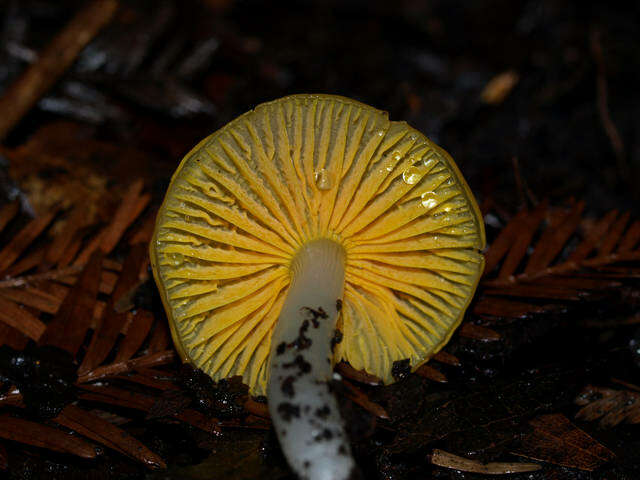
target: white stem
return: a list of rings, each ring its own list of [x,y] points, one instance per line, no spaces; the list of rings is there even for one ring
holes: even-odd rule
[[[299,477],[314,480],[333,480],[348,479],[355,467],[336,400],[331,391],[330,383],[333,367],[333,344],[341,335],[336,336],[336,322],[340,311],[344,286],[345,256],[343,248],[333,241],[324,239],[310,242],[303,247],[292,263],[292,282],[272,337],[270,375],[267,391],[269,410],[282,449],[291,467]]]

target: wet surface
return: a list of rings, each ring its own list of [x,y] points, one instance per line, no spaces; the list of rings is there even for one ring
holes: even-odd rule
[[[36,415],[42,418],[51,418],[57,416],[64,407],[76,399],[76,390],[74,384],[77,378],[76,370],[77,366],[69,352],[50,346],[37,347],[31,344],[23,351],[16,351],[5,345],[0,348],[0,380],[7,389],[11,385],[15,385],[21,393],[26,407]]]

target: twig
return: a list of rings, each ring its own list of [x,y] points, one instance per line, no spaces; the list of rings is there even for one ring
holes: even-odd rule
[[[47,48],[41,53],[39,60],[30,66],[6,91],[0,99],[0,140],[4,139],[9,132],[67,69],[74,61],[80,52],[111,19],[118,6],[118,0],[94,0],[81,10],[77,14],[51,42]]]
[[[604,55],[601,42],[601,31],[595,30],[591,33],[590,40],[592,54],[597,67],[597,104],[598,110],[605,132],[609,139],[617,160],[620,177],[627,181],[631,178],[629,166],[626,161],[625,148],[621,137],[617,128],[612,120],[608,106],[608,90],[605,67]]]
[[[520,164],[518,156],[512,156],[512,163],[520,205],[524,209],[527,205],[527,200],[532,206],[536,206],[539,203],[538,200],[528,186],[526,181],[524,178]]]
[[[99,367],[85,375],[78,377],[78,383],[86,383],[100,379],[105,377],[119,375],[139,368],[156,366],[171,363],[175,358],[175,352],[172,350],[167,350],[121,362],[119,362]]]
[[[449,453],[435,448],[430,458],[432,464],[451,469],[475,473],[496,475],[497,474],[509,474],[535,471],[541,469],[540,465],[533,463],[511,462],[492,462],[485,464]]]
[[[58,280],[58,279],[79,273],[82,269],[84,265],[78,265],[76,266],[72,266],[31,275],[9,278],[0,282],[0,289],[5,288],[11,288],[20,287],[46,280]]]

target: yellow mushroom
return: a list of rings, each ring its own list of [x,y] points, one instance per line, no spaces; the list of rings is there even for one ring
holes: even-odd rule
[[[444,346],[460,322],[472,297],[483,268],[484,228],[474,197],[449,154],[404,122],[389,121],[387,114],[357,101],[332,95],[294,95],[257,106],[200,142],[183,160],[173,178],[158,216],[151,248],[152,267],[168,316],[174,340],[181,357],[209,374],[215,381],[239,374],[254,395],[268,394],[269,407],[283,450],[295,472],[309,478],[347,478],[354,465],[334,400],[327,388],[334,364],[342,360],[389,383],[393,382],[392,366],[400,360],[416,369]]]

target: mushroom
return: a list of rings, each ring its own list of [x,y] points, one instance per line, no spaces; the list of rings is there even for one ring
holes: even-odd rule
[[[216,380],[240,374],[253,395],[267,395],[270,414],[283,451],[293,470],[304,479],[346,479],[356,467],[331,387],[333,365],[341,360],[378,377],[386,384],[393,382],[394,363],[418,368],[444,346],[463,317],[483,269],[484,225],[472,194],[450,155],[404,122],[389,121],[387,113],[338,95],[292,95],[260,105],[209,136],[187,154],[174,175],[159,214],[151,246],[151,259],[156,282],[167,312],[175,345],[182,359],[202,369]]]

